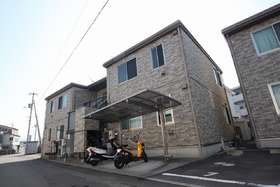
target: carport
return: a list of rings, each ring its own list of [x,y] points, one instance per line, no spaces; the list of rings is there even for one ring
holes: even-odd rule
[[[170,97],[160,93],[150,90],[146,89],[133,95],[126,98],[117,102],[110,104],[105,107],[88,114],[83,118],[97,120],[110,123],[115,123],[124,120],[136,117],[141,116],[155,112],[159,112],[162,126],[162,134],[164,153],[165,158],[167,159],[168,155],[167,140],[166,142],[165,129],[164,110],[175,107],[182,104],[180,102]]]

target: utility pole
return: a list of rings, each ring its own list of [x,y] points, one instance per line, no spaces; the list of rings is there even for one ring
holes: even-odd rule
[[[28,145],[30,131],[31,121],[32,115],[32,111],[34,103],[34,95],[39,95],[35,93],[29,93],[29,95],[32,95],[32,100],[31,104],[28,104],[28,108],[30,108],[30,113],[29,120],[28,129],[26,141],[25,154],[27,153]]]

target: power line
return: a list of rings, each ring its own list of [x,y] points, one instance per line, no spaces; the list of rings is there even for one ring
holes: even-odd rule
[[[76,20],[69,33],[59,52],[51,67],[44,80],[42,85],[42,87],[45,81],[46,83],[46,81],[49,76],[49,75],[53,68],[55,63],[56,63],[58,59],[62,53],[64,49],[70,38],[70,37],[75,29],[83,13],[84,12],[87,5],[89,1],[90,0],[87,0],[83,6]],[[38,103],[40,101],[39,99]]]
[[[107,0],[95,18],[89,27],[86,31],[85,33],[80,40],[74,49],[66,60],[65,62],[60,69],[52,81],[43,94],[40,98],[38,102],[39,103],[42,98],[45,94],[56,79],[64,67],[72,56],[80,44],[87,34],[90,29],[97,19],[103,10],[106,6],[109,1],[110,0]]]

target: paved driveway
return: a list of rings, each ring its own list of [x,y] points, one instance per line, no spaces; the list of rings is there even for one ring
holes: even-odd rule
[[[268,151],[259,151],[245,151],[242,155],[238,156],[234,156],[225,154],[217,155],[195,162],[191,163],[179,168],[165,172],[161,174],[149,177],[150,180],[159,180],[176,182],[178,184],[195,184],[199,186],[267,186],[280,186],[280,154],[272,154]]]

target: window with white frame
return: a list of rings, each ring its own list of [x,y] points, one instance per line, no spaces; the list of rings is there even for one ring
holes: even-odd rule
[[[174,124],[174,119],[173,110],[171,109],[166,109],[168,110],[164,110],[163,113],[163,119],[165,123],[165,124],[169,125],[167,124]],[[161,123],[161,117],[159,112],[156,112],[157,118],[157,123],[160,127]]]
[[[278,116],[279,114],[280,116],[280,82],[276,82],[278,83],[273,83],[268,85],[269,89],[273,102],[275,108]]]
[[[165,60],[164,58],[163,45],[161,44],[151,49],[151,56],[153,69],[155,69],[165,65]]]
[[[67,95],[66,94],[64,95],[60,97],[59,96],[58,109],[65,108],[67,103]]]
[[[270,26],[252,33],[252,36],[257,53],[257,54],[261,54],[275,49],[280,48],[280,23],[275,23],[277,24],[270,25]]]
[[[173,110],[170,108],[169,108],[163,111],[163,119],[166,125],[167,124],[174,124],[174,119]],[[161,117],[159,112],[156,112],[157,120],[157,124],[160,125],[161,125]],[[162,104],[160,103],[164,104],[164,101],[162,97],[158,97],[157,99],[156,97],[156,103]],[[169,97],[171,97],[171,94],[168,94]]]
[[[213,69],[213,71],[216,83],[220,86],[222,86],[220,75],[220,73],[215,69]]]
[[[129,61],[119,66],[118,67],[118,82],[119,84],[133,78],[137,76],[137,69],[136,58],[134,58]]]
[[[142,128],[142,117],[140,116],[138,117],[137,117],[126,120],[121,121],[122,130],[131,129]]]

